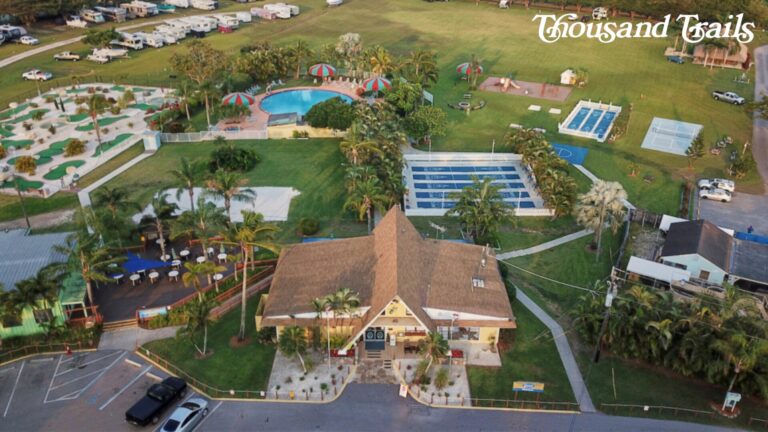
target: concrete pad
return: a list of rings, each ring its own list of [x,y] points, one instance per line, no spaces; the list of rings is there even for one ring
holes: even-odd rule
[[[530,105],[528,108],[528,110],[532,111],[537,112],[541,111],[541,106],[537,105]]]
[[[562,110],[557,108],[552,108],[548,110],[548,112],[549,114],[558,115],[562,113]]]
[[[146,343],[151,341],[175,337],[177,330],[182,326],[174,326],[151,330],[142,329],[137,327],[120,329],[104,332],[100,339],[99,350],[110,349],[118,349],[132,351]]]

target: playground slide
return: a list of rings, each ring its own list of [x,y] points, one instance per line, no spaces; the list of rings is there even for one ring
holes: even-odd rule
[[[518,89],[522,88],[513,81],[511,79],[507,81],[509,86],[513,87],[514,89]]]

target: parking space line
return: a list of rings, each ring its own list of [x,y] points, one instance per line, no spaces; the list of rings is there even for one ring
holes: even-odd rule
[[[21,368],[20,366],[19,372],[16,379],[10,396],[6,407],[4,412],[3,417],[7,417],[6,416],[10,407],[21,375],[25,365],[25,361],[22,361]]]
[[[50,388],[50,390],[54,390],[62,387],[80,380],[94,375],[99,373],[103,371],[97,370],[78,377],[71,380]]]
[[[48,401],[43,401],[46,403],[75,399],[77,398],[90,388],[93,385],[110,369],[128,353],[124,351],[121,355],[114,360],[110,365],[100,370],[99,374],[83,388],[77,391],[68,394],[56,399]],[[69,397],[73,395],[75,397]]]
[[[209,412],[207,416],[200,421],[200,423],[195,428],[199,430],[204,422],[212,416],[215,411],[223,404],[223,401],[219,401],[219,403],[210,411]]]
[[[148,366],[144,369],[129,382],[114,395],[101,406],[99,408],[100,411],[105,408],[118,397],[133,384],[139,379],[147,373],[153,366]]]
[[[120,354],[120,352],[116,352],[98,358],[82,364],[78,366],[78,368],[83,367],[104,359],[111,357],[115,355]],[[62,372],[55,376],[60,376],[65,374],[74,370],[76,370],[76,368],[71,368]]]

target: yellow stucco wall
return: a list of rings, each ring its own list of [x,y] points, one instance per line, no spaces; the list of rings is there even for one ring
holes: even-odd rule
[[[301,126],[291,124],[287,125],[273,126],[268,127],[268,137],[271,139],[276,139],[293,138],[293,130],[306,131],[309,133],[309,137],[315,138],[339,137],[344,135],[344,131],[337,131],[325,128],[316,128],[306,125]]]
[[[499,330],[498,328],[487,328],[481,327],[480,330],[479,340],[472,342],[483,343],[490,343],[491,337],[496,342],[498,342]]]
[[[408,317],[413,315],[407,315],[407,309],[404,303],[398,300],[399,301],[391,301],[388,305],[384,310],[384,316],[391,317]]]

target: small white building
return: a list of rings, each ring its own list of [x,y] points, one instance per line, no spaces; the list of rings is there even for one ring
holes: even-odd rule
[[[577,75],[572,69],[567,69],[561,73],[560,76],[560,83],[564,85],[575,85],[576,81]]]

